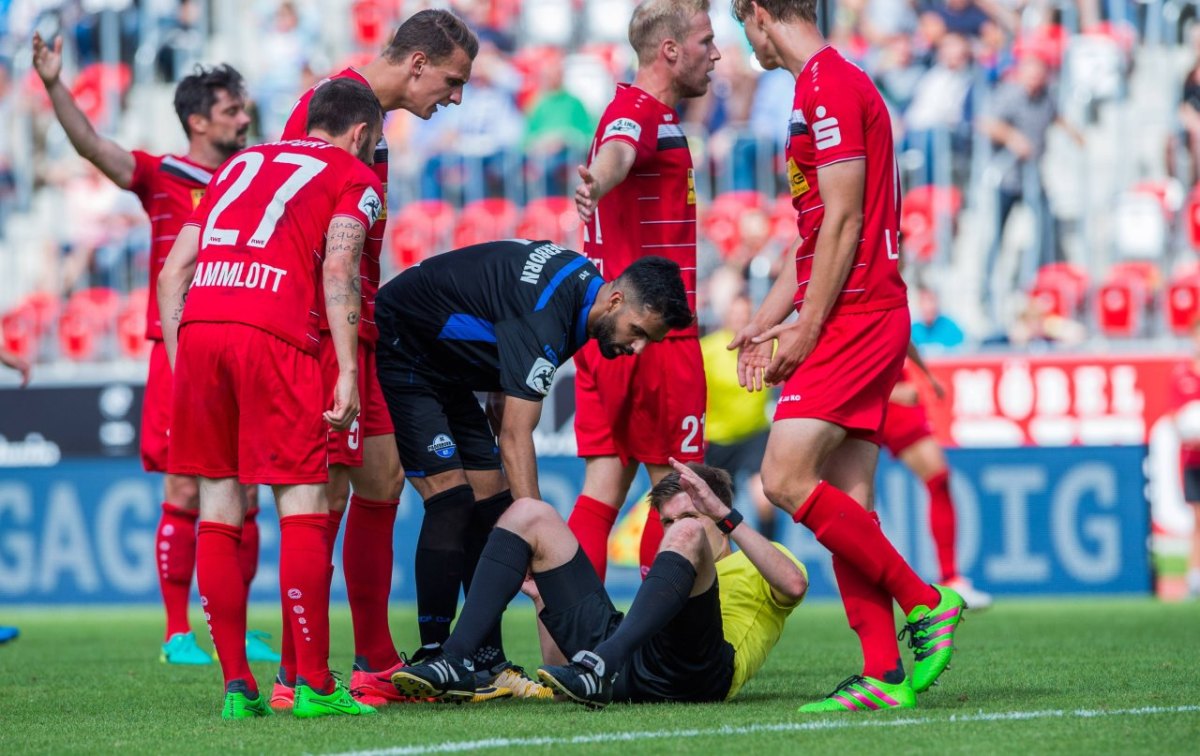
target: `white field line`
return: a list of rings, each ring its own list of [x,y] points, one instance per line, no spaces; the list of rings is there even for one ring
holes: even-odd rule
[[[955,715],[945,718],[916,718],[877,719],[849,714],[843,719],[802,722],[763,723],[702,729],[601,733],[564,737],[493,738],[469,741],[453,741],[436,744],[391,747],[382,749],[345,752],[335,756],[406,756],[424,754],[467,752],[488,749],[554,746],[569,746],[646,741],[650,740],[723,737],[765,733],[865,729],[948,723],[1002,722],[1060,718],[1065,719],[1191,713],[1200,713],[1200,704],[1168,707],[1148,707],[1113,710],[1059,710],[1017,711]]]

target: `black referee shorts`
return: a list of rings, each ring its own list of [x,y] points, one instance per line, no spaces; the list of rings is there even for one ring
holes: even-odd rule
[[[674,701],[724,701],[733,679],[733,648],[723,637],[718,584],[714,581],[713,586],[703,594],[690,599],[668,625],[636,650],[617,676],[614,686],[614,700],[639,703]],[[581,650],[592,650],[616,631],[624,616],[616,610],[590,562],[581,548],[567,565],[533,575],[545,604],[539,618],[568,660]]]

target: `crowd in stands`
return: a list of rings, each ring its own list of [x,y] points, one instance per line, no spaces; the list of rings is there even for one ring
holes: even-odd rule
[[[1087,128],[1096,112],[1063,113],[1064,90],[1093,108],[1124,101],[1157,4],[1114,0],[837,0],[829,38],[873,77],[891,108],[906,196],[902,227],[919,341],[936,348],[1075,343],[1100,334],[1118,338],[1172,333],[1177,285],[1200,300],[1196,271],[1113,276],[1105,258],[1072,259],[1043,180],[1049,133],[1060,126],[1079,151],[1088,150]],[[136,90],[169,100],[170,83],[218,49],[248,80],[256,118],[254,141],[276,139],[297,95],[322,76],[371,57],[400,19],[431,3],[406,0],[255,0],[249,3],[151,0],[106,3],[113,11],[98,13],[81,0],[0,0],[0,238],[6,257],[17,254],[4,233],[8,220],[48,202],[62,221],[43,229],[37,248],[19,251],[40,258],[37,274],[0,283],[5,342],[52,360],[62,353],[85,360],[142,353],[133,335],[122,338],[116,321],[146,284],[148,227],[137,206],[72,154],[28,65],[31,30],[64,34],[71,86],[95,123],[108,133],[146,135]],[[518,234],[554,236],[578,244],[579,227],[569,198],[596,121],[616,82],[629,80],[632,58],[621,24],[635,0],[458,0],[448,3],[474,26],[483,44],[462,103],[428,122],[396,113],[386,123],[393,172],[389,186],[388,273],[461,243]],[[794,83],[786,71],[761,72],[723,0],[714,0],[712,14],[722,55],[708,96],[689,102],[681,115],[694,152],[701,209],[703,325],[717,327],[724,304],[749,284],[750,296],[761,296],[795,230],[780,158]],[[1178,111],[1164,158],[1147,175],[1191,187],[1200,167],[1200,68],[1175,70]],[[116,290],[120,304],[103,310],[112,323],[88,350],[72,352],[52,327],[95,289]],[[1159,253],[1164,262],[1190,207],[1163,181],[1145,185],[1140,198],[1152,195],[1166,226]],[[978,297],[963,305],[963,286],[946,272],[967,255],[981,272]],[[161,122],[149,147],[169,152],[183,143],[174,122]],[[1104,319],[1104,287],[1115,282],[1119,291],[1115,326]],[[212,44],[236,24],[249,25],[246,46]],[[988,229],[975,243],[963,244],[965,226]],[[1017,257],[1016,265],[997,265],[1005,249]],[[1026,226],[1005,224],[1018,206]],[[19,267],[0,260],[0,272]]]

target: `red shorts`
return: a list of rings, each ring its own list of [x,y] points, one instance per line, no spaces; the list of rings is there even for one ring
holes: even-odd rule
[[[645,464],[667,465],[669,456],[684,461],[702,462],[704,455],[704,416],[706,405],[706,382],[698,340],[694,337],[673,339],[649,344],[638,356],[604,359],[595,341],[590,341],[575,355],[576,375],[576,405],[575,430],[579,457],[619,456],[624,464],[635,461]]]
[[[889,401],[881,436],[882,444],[893,457],[899,457],[902,452],[917,442],[933,434],[924,406],[919,402],[913,405]]]
[[[168,454],[168,439],[172,407],[172,376],[169,360],[164,342],[155,340],[152,347],[143,399],[140,438],[140,451],[144,469],[148,472],[167,472]]]
[[[375,350],[360,341],[358,347],[358,385],[360,404],[360,414],[347,431],[330,431],[328,438],[329,464],[362,467],[362,439],[373,436],[392,435],[394,431],[389,411],[378,379]],[[336,351],[331,337],[327,334],[322,334],[320,349],[321,368],[326,397],[331,405],[338,374]]]
[[[783,385],[774,420],[805,418],[825,420],[845,428],[851,436],[880,444],[880,436],[890,395],[895,384],[900,379],[910,337],[910,316],[906,306],[889,310],[837,315],[827,319],[813,352]]]
[[[322,484],[328,481],[327,438],[328,427],[322,416],[326,403],[318,359],[262,329],[236,323],[190,323],[182,327],[176,365],[169,467],[170,473],[217,478],[237,477],[243,484]]]

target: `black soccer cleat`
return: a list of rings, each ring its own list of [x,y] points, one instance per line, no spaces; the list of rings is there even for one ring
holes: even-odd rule
[[[555,691],[592,710],[601,710],[613,699],[613,681],[606,674],[605,661],[590,651],[580,651],[573,658],[570,663],[564,666],[545,666],[538,669],[538,677],[552,687]]]
[[[391,676],[392,683],[400,694],[414,699],[433,699],[458,703],[471,701],[476,693],[476,675],[471,660],[454,658],[447,654],[443,654],[423,662],[403,667]]]

